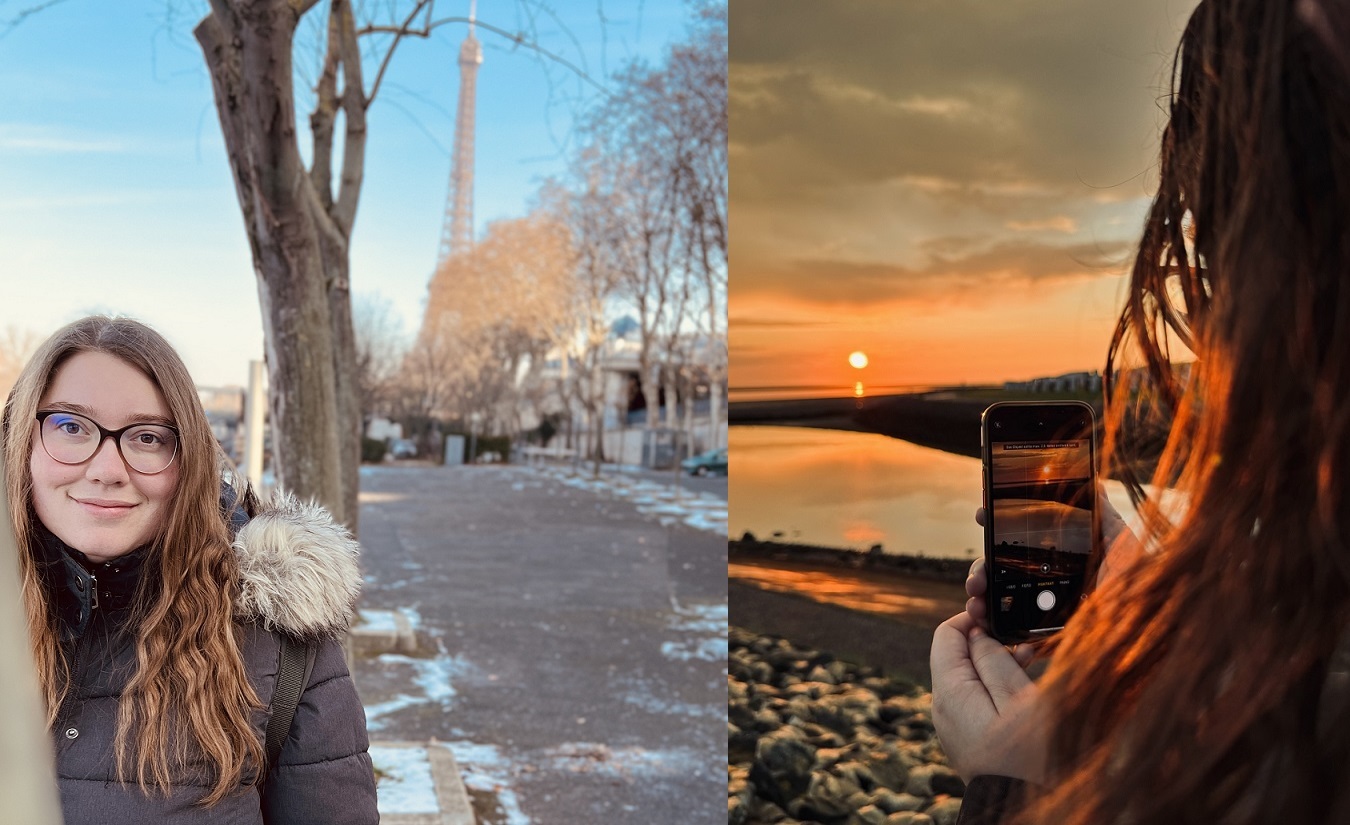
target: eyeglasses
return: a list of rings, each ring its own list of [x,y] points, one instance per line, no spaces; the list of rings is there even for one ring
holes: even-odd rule
[[[179,439],[178,429],[172,426],[149,423],[135,423],[117,430],[109,430],[86,417],[61,410],[46,410],[37,413],[36,418],[40,425],[40,439],[44,449],[53,460],[66,465],[82,464],[92,458],[107,438],[112,438],[124,462],[136,472],[147,475],[157,474],[168,468],[176,456]]]

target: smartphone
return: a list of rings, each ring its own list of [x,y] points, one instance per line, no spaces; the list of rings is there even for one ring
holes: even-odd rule
[[[1043,638],[1063,628],[1086,594],[1099,533],[1096,488],[1097,456],[1093,407],[1083,402],[1058,402],[999,402],[986,409],[982,417],[983,498],[985,510],[985,559],[989,584],[987,592],[990,634],[1007,645]]]

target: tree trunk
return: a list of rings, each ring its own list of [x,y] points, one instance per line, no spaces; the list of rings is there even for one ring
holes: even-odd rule
[[[361,157],[344,157],[343,196],[333,207],[331,196],[320,196],[304,166],[297,144],[291,57],[296,24],[304,9],[276,0],[243,1],[211,0],[212,12],[194,29],[211,75],[215,100],[258,281],[268,364],[275,467],[278,483],[303,498],[316,498],[340,520],[355,530],[360,418],[354,371],[342,366],[355,364],[348,281],[348,239],[359,185]],[[352,126],[349,122],[345,156],[364,153],[363,139],[352,145]],[[350,9],[335,1],[334,19],[345,13],[350,24]],[[364,136],[364,117],[354,125]]]

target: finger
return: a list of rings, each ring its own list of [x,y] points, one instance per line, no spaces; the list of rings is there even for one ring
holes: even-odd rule
[[[971,597],[973,598],[968,599],[965,605],[966,612],[981,626],[987,626],[988,611],[984,599]]]
[[[982,527],[986,526],[986,511],[984,507],[978,507],[975,514],[975,519],[978,525]]]
[[[1024,670],[1031,664],[1035,657],[1036,651],[1032,645],[1026,644],[1021,644],[1013,647],[1011,652],[1014,658],[1022,669]]]
[[[977,626],[968,632],[968,654],[976,674],[987,690],[997,710],[1001,713],[1007,709],[1016,695],[1032,682],[1009,650]]]
[[[934,692],[949,690],[952,685],[979,679],[971,661],[968,634],[975,624],[967,613],[962,612],[945,621],[935,630],[930,653],[930,667],[932,675]]]
[[[974,598],[982,598],[988,590],[988,580],[985,571],[985,563],[982,556],[972,564],[965,582],[965,590],[968,596]]]

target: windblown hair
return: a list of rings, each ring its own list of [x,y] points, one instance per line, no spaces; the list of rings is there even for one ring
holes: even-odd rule
[[[130,319],[92,316],[60,329],[38,349],[17,380],[4,413],[5,478],[20,554],[21,583],[33,651],[50,728],[70,688],[70,666],[61,652],[59,623],[32,556],[38,540],[29,458],[36,439],[35,414],[58,369],[77,353],[100,352],[115,356],[146,375],[162,392],[180,434],[178,487],[170,502],[162,532],[152,540],[131,619],[138,665],[119,702],[115,744],[116,767],[122,781],[167,793],[177,777],[171,771],[202,763],[214,769],[203,805],[213,805],[248,779],[255,779],[264,755],[249,718],[262,705],[248,678],[233,622],[235,596],[239,590],[238,565],[219,503],[222,457],[186,367],[165,339],[145,325]]]
[[[1052,717],[1047,786],[1019,820],[1040,823],[1350,823],[1350,716],[1327,688],[1330,664],[1350,618],[1350,213],[1350,7],[1341,0],[1201,0],[1185,30],[1172,68],[1175,87],[1162,144],[1160,183],[1134,264],[1130,292],[1108,355],[1109,405],[1106,451],[1138,500],[1151,470],[1153,487],[1175,486],[1189,502],[1181,515],[1142,501],[1147,554],[1089,598],[1067,628],[1043,682]],[[1171,365],[1173,338],[1197,355],[1188,377]],[[1162,434],[1161,458],[1140,456],[1150,440],[1140,429]],[[1121,364],[1130,357],[1142,358],[1138,388]]]

